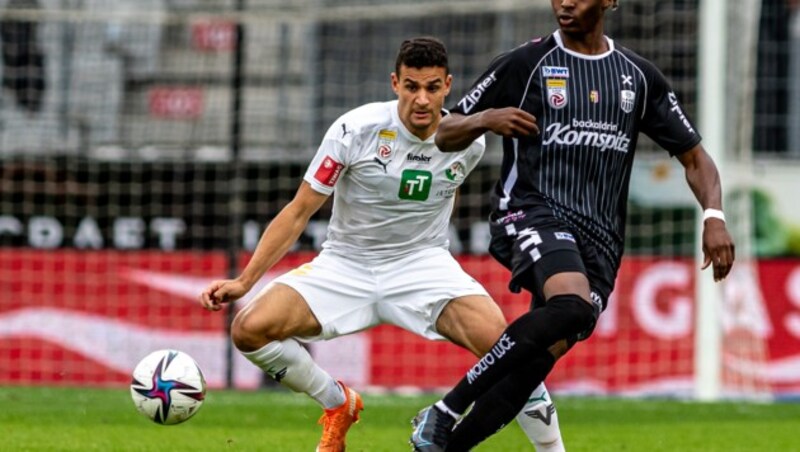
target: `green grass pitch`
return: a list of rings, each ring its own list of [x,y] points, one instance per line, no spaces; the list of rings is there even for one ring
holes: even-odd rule
[[[195,417],[180,426],[155,425],[136,412],[127,389],[97,389],[0,387],[0,451],[314,451],[320,430],[317,421],[321,410],[304,396],[283,392],[265,391],[245,392],[213,390],[208,392],[206,403]],[[673,401],[557,397],[562,432],[569,452],[582,451],[800,451],[800,403],[757,404],[751,403],[726,403],[702,404]],[[418,409],[434,401],[436,397],[367,396],[361,422],[353,427],[348,437],[348,451],[409,451],[407,440],[411,430],[409,421]],[[519,428],[513,424],[475,450],[480,451],[534,451]]]

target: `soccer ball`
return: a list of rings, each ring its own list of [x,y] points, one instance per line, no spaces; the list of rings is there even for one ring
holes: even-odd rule
[[[140,413],[159,424],[168,425],[181,423],[192,417],[202,405],[205,398],[206,382],[198,365],[188,354],[174,350],[159,350],[148,355],[138,363],[134,370],[130,389],[134,404]]]

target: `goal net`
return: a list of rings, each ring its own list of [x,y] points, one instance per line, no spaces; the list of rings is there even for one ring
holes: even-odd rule
[[[264,227],[292,197],[324,131],[337,116],[363,103],[394,98],[388,79],[400,41],[415,35],[435,35],[447,43],[454,80],[452,101],[464,91],[498,53],[556,30],[548,2],[504,1],[272,0],[5,0],[0,3],[3,95],[0,99],[0,285],[7,293],[0,301],[0,384],[124,384],[138,359],[159,348],[177,348],[195,357],[214,386],[256,387],[264,383],[257,369],[231,351],[226,333],[228,317],[200,309],[194,300],[208,282],[237,272],[248,259]],[[583,393],[692,395],[694,384],[694,296],[697,211],[678,164],[645,138],[641,141],[631,187],[626,255],[613,297],[593,336],[560,362],[548,382],[554,390]],[[359,387],[391,391],[440,389],[454,384],[475,358],[451,344],[427,342],[393,327],[382,328],[310,346],[313,356],[332,374]],[[608,15],[607,34],[655,63],[670,80],[691,117],[697,117],[698,1],[622,0],[620,9]],[[451,247],[466,270],[484,284],[511,320],[526,311],[531,300],[507,293],[508,273],[487,256],[488,192],[499,172],[500,142],[490,136],[487,157],[465,183],[453,221]],[[747,330],[735,315],[726,317],[724,382],[734,392],[770,392],[762,372],[751,370],[769,357],[762,335]],[[724,162],[742,164],[737,173],[745,174],[749,163],[748,112],[748,65],[729,76],[730,108],[743,107],[729,129],[737,152]],[[258,284],[309,260],[323,241],[331,206],[324,206],[287,257]],[[747,200],[728,210],[729,223],[749,236]],[[756,271],[735,279],[760,294]],[[743,15],[730,18],[729,27],[753,27]],[[738,285],[725,291],[734,300],[749,294]]]

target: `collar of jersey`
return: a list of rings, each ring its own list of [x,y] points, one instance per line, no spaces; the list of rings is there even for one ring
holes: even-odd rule
[[[614,41],[609,37],[604,35],[604,39],[605,38],[609,46],[609,50],[601,54],[595,55],[588,55],[576,52],[569,49],[564,46],[560,33],[560,30],[556,30],[553,34],[555,40],[558,46],[565,52],[577,58],[588,60],[598,60],[606,57],[613,53],[615,49]]]
[[[399,102],[396,100],[392,101],[391,109],[392,121],[397,125],[399,129],[401,134],[408,140],[414,143],[433,143],[435,136],[435,131],[428,139],[424,140],[421,139],[409,131],[401,120],[399,116],[398,110],[398,106]]]

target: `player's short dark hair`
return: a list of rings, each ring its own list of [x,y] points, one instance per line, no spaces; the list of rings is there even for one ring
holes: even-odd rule
[[[443,67],[448,75],[449,74],[448,57],[445,45],[439,39],[432,37],[427,36],[408,39],[401,44],[397,57],[395,71],[398,75],[402,65],[419,69],[427,67]]]

